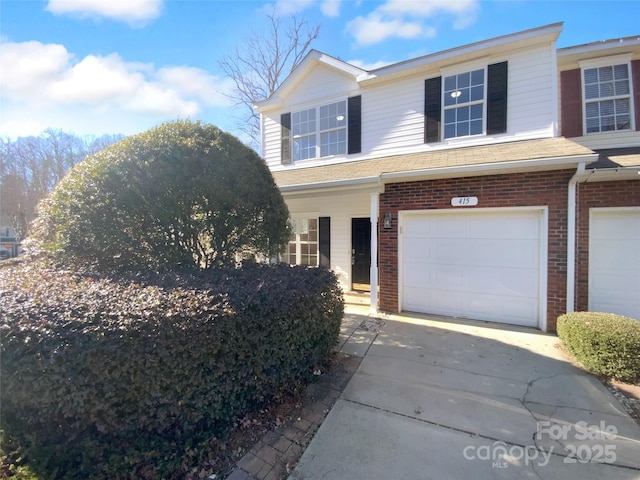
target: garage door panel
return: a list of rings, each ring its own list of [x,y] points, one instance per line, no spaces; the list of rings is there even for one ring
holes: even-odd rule
[[[497,266],[508,266],[517,265],[536,269],[537,270],[539,266],[538,240],[520,240],[514,243],[513,239],[476,239],[467,241],[464,247],[465,251],[465,261],[460,263],[476,265]]]
[[[538,324],[540,297],[539,287],[540,275],[540,210],[522,210],[515,212],[432,212],[407,216],[403,223],[403,276],[402,309],[407,310],[533,326]]]
[[[640,208],[609,209],[604,208],[590,210],[589,245],[589,310],[615,313],[640,319]]]

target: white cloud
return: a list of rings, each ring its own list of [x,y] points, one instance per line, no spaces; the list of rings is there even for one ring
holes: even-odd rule
[[[358,17],[347,24],[348,30],[354,34],[358,44],[365,46],[377,44],[386,39],[392,37],[407,39],[424,38],[429,38],[435,35],[434,29],[428,27],[424,27],[421,22],[413,21],[405,21],[399,18],[386,18],[374,12],[366,17]]]
[[[436,0],[422,1],[388,0],[366,16],[357,17],[347,25],[347,30],[352,33],[358,45],[368,46],[379,43],[389,38],[433,38],[437,33],[435,28],[426,25],[426,21],[442,14],[453,16],[453,27],[457,29],[465,28],[475,22],[479,5],[477,0]]]
[[[160,15],[163,4],[163,0],[49,0],[46,10],[58,15],[68,14],[77,15],[81,17],[103,17],[125,22],[135,25],[142,25],[148,21],[156,18]]]
[[[342,0],[323,0],[320,5],[321,11],[325,17],[335,18],[340,15],[340,8]]]
[[[0,87],[3,99],[3,108],[0,132],[12,132],[18,130],[20,125],[30,129],[41,124],[44,118],[50,123],[43,127],[63,128],[57,122],[73,123],[82,118],[107,118],[116,122],[109,131],[121,132],[119,123],[126,125],[131,123],[131,117],[140,121],[153,124],[178,117],[194,117],[211,108],[224,108],[230,106],[232,102],[224,95],[233,88],[230,80],[215,76],[201,69],[188,66],[165,66],[158,68],[151,64],[126,61],[116,53],[105,56],[89,55],[79,60],[61,45],[36,42],[3,42],[0,46]]]
[[[273,7],[273,11],[279,16],[294,15],[301,12],[305,10],[314,4],[315,0],[278,0],[273,4],[274,5],[267,7],[270,11]]]

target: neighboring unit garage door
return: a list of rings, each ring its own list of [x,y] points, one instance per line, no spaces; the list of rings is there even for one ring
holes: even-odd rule
[[[616,313],[640,320],[640,207],[615,209],[590,209],[589,246],[589,310]]]
[[[440,211],[403,214],[403,227],[401,237],[401,309],[411,311],[529,326],[540,326],[540,286],[541,266],[546,255],[541,238],[543,209],[487,209],[471,211]]]

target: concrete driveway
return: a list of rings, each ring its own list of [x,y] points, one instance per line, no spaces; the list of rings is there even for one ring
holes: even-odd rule
[[[367,316],[346,315],[348,325],[343,324],[342,351],[364,356],[359,368],[317,432],[290,478],[295,480],[308,479],[466,479],[640,479],[640,427],[626,414],[617,401],[597,379],[569,363],[562,354],[557,337],[531,329],[471,321],[454,321],[425,316],[393,315],[385,318],[379,331],[357,328]]]

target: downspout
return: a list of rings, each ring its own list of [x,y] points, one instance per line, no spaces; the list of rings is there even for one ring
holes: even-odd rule
[[[567,229],[567,274],[566,297],[566,313],[570,313],[574,311],[575,299],[575,275],[576,253],[576,185],[585,172],[585,163],[579,163],[576,171],[570,180],[568,184]]]

